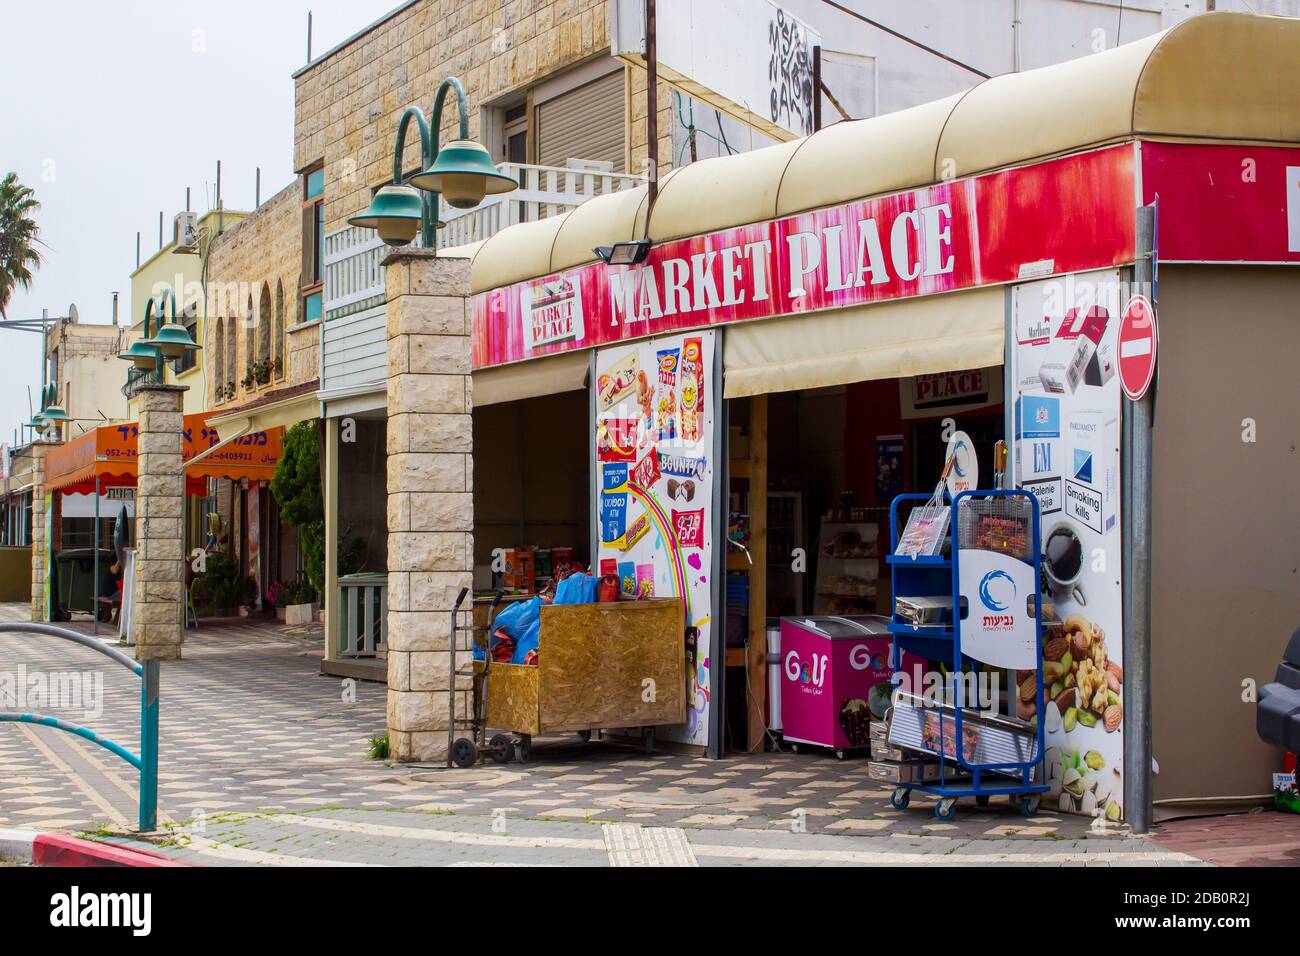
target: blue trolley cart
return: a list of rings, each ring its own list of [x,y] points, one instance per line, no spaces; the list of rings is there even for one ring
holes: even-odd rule
[[[894,635],[892,660],[896,684],[903,681],[899,663],[904,652],[949,666],[955,679],[969,668],[991,665],[1024,675],[1022,680],[1006,682],[1013,696],[1032,692],[1033,710],[1042,712],[1045,688],[1041,640],[1039,505],[1035,496],[1020,490],[981,490],[958,493],[950,502],[949,538],[951,555],[914,556],[898,555],[900,504],[925,504],[931,496],[916,494],[898,496],[891,505],[891,552],[888,557],[895,603],[889,630]],[[914,789],[940,797],[934,814],[944,821],[953,818],[957,799],[971,797],[984,806],[992,795],[1008,795],[1027,818],[1037,813],[1042,794],[1048,790],[1044,770],[1044,720],[1036,718],[1028,722],[986,712],[960,694],[941,703],[896,691],[890,718],[890,743],[940,758],[937,778],[900,783],[891,796],[891,805],[903,811]],[[1000,512],[1028,518],[1021,547],[988,546],[987,527],[998,528],[996,520],[978,526],[987,535],[981,540],[972,522]],[[951,601],[951,615],[939,623],[915,624],[898,614],[898,598],[943,596]]]

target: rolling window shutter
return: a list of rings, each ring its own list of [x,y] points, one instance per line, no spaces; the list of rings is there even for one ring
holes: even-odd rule
[[[625,170],[624,91],[624,72],[619,70],[539,105],[537,109],[538,164],[563,167],[568,159],[577,159],[610,162],[617,173]]]

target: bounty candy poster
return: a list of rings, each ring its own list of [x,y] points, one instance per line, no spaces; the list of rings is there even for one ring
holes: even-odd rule
[[[709,694],[713,530],[715,526],[712,503],[715,468],[712,459],[716,385],[712,381],[714,332],[701,332],[622,344],[596,352],[596,428],[598,515],[595,567],[601,574],[617,574],[621,599],[676,597],[685,601],[688,622],[698,628],[694,674],[688,674],[686,725],[662,730],[664,736],[689,744],[707,745]]]
[[[1014,287],[1014,338],[1011,352],[1015,427],[1014,472],[1016,485],[1037,495],[1040,506],[1040,532],[1045,586],[1043,641],[1044,679],[1049,688],[1043,700],[1015,700],[1019,717],[1044,721],[1049,792],[1043,799],[1049,809],[1121,820],[1124,814],[1123,757],[1125,694],[1123,659],[1120,492],[1120,424],[1122,395],[1115,365],[1119,321],[1127,292],[1116,270],[1068,275]]]

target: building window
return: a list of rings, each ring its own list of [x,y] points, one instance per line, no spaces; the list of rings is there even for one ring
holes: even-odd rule
[[[284,353],[285,349],[284,294],[282,281],[277,279],[273,337],[275,378],[283,379],[285,371]]]
[[[265,366],[265,381],[259,371],[257,384],[264,384],[269,381],[271,370],[268,365],[272,360],[272,332],[273,318],[271,297],[269,284],[263,282],[260,294],[257,322],[257,351],[256,362],[261,366]]]
[[[321,319],[323,311],[323,298],[322,293],[318,291],[304,297],[303,304],[303,321],[308,322]]]
[[[323,316],[324,254],[325,216],[324,211],[324,171],[322,165],[306,172],[303,177],[302,256],[302,267],[300,283],[302,291],[300,321],[307,322],[319,319]]]
[[[238,380],[237,376],[238,346],[238,303],[235,302],[235,315],[227,318],[226,366],[225,383],[228,398],[233,398],[236,384]]]
[[[183,317],[183,324],[194,342],[199,342],[199,325],[197,303],[193,303],[187,307]],[[197,363],[197,350],[185,352],[175,365],[175,370],[177,374],[196,367]]]
[[[224,319],[218,318],[215,329],[214,340],[214,358],[213,363],[215,371],[215,400],[217,404],[225,400],[225,336]]]

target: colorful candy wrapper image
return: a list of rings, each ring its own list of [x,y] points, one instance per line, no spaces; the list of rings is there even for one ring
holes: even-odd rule
[[[697,442],[700,437],[700,416],[703,410],[704,398],[704,377],[702,347],[702,340],[698,338],[689,338],[684,341],[682,351],[681,374],[682,379],[680,409],[680,419],[682,438],[688,442]]]
[[[654,425],[654,399],[655,389],[650,383],[649,378],[644,370],[639,370],[636,374],[636,400],[640,410],[640,447],[643,448],[652,442]]]
[[[620,584],[620,595],[630,598],[635,598],[637,590],[637,574],[635,562],[618,562],[617,571]]]
[[[654,579],[654,567],[653,563],[636,564],[636,594],[638,599],[645,599],[654,597],[655,592]]]
[[[676,393],[672,388],[666,387],[659,390],[656,410],[657,414],[656,423],[656,437],[658,441],[670,441],[675,439],[677,435],[677,422]]]
[[[597,377],[597,392],[600,410],[605,412],[633,393],[638,387],[639,378],[643,376],[641,372],[637,349],[632,349],[613,363],[608,370]]]
[[[680,364],[681,348],[668,348],[657,351],[658,375],[659,384],[671,388],[676,388]]]

